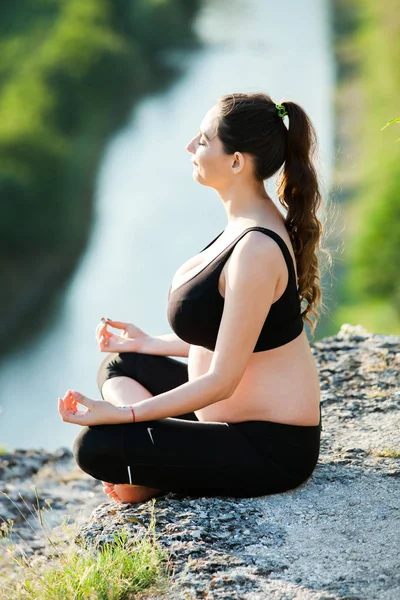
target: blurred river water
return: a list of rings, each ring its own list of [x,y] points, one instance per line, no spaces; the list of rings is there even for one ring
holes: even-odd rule
[[[102,316],[134,323],[150,334],[157,335],[171,331],[166,316],[168,290],[174,273],[181,264],[203,247],[226,226],[225,212],[216,191],[200,185],[193,179],[190,156],[184,147],[197,132],[204,115],[223,93],[264,90],[277,102],[292,100],[302,105],[309,114],[318,133],[320,151],[318,168],[323,195],[328,195],[332,177],[334,154],[334,104],[335,68],[331,37],[329,0],[287,0],[284,7],[266,0],[206,1],[196,20],[195,28],[204,46],[193,52],[175,52],[167,57],[169,61],[178,61],[184,68],[182,77],[164,92],[144,98],[134,109],[125,126],[115,134],[105,148],[96,183],[96,215],[91,237],[84,255],[47,330],[23,348],[9,355],[0,365],[0,445],[8,448],[41,448],[50,450],[70,445],[81,426],[61,422],[57,409],[57,399],[70,387],[94,398],[100,398],[96,383],[97,368],[104,356],[97,348],[95,328]],[[276,200],[275,185],[271,180],[267,185],[268,193]]]

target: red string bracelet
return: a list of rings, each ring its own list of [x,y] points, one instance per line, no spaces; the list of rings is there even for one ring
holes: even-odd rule
[[[130,405],[122,405],[118,407],[122,409],[126,408],[130,408],[130,409],[132,413],[132,422],[134,422],[136,421],[135,414],[133,407]]]

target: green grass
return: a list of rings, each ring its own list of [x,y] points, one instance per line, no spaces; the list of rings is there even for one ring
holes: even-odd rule
[[[160,547],[156,539],[154,509],[155,500],[153,498],[150,524],[143,537],[137,538],[125,529],[114,535],[114,542],[106,543],[99,549],[84,546],[74,542],[78,527],[64,514],[62,524],[51,530],[46,519],[46,513],[51,507],[50,501],[45,501],[49,508],[41,508],[38,503],[37,515],[33,514],[38,521],[50,546],[51,550],[47,557],[36,554],[28,557],[22,546],[28,545],[13,529],[13,520],[3,521],[0,525],[0,549],[5,551],[0,555],[0,600],[79,600],[83,599],[96,600],[125,600],[143,598],[143,592],[151,592],[151,597],[163,592],[170,583],[166,566],[167,552]],[[14,542],[14,535],[19,538],[18,543]],[[14,503],[6,494],[0,492],[4,496]],[[30,527],[28,520],[24,517]]]
[[[374,455],[379,457],[394,458],[400,458],[400,448],[397,449],[395,448],[388,447],[380,450],[379,449],[373,448],[370,449],[370,453]]]

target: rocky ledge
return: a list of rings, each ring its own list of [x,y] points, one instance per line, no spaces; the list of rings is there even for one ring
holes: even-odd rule
[[[301,486],[285,493],[251,499],[219,498],[194,498],[170,493],[156,500],[137,505],[119,504],[105,498],[99,482],[82,473],[73,460],[70,449],[62,448],[55,452],[20,450],[0,456],[0,513],[2,519],[12,519],[25,553],[47,554],[48,548],[41,529],[32,514],[32,506],[51,504],[52,511],[47,512],[55,526],[66,513],[78,526],[75,542],[96,548],[113,539],[113,535],[124,529],[137,539],[147,531],[154,510],[156,536],[159,542],[169,553],[169,565],[173,572],[170,589],[161,597],[171,600],[181,599],[308,600],[397,600],[400,596],[400,557],[399,553],[400,479],[400,336],[370,334],[360,326],[354,327],[344,324],[336,336],[324,338],[311,346],[320,373],[323,428],[320,457],[312,476]]]

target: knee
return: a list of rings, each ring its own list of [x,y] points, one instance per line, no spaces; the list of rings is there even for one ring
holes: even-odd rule
[[[114,353],[108,353],[102,361],[98,369],[97,376],[97,383],[99,391],[101,392],[104,382],[109,379],[112,374],[117,368],[119,355]]]
[[[78,466],[84,471],[92,475],[94,458],[94,448],[92,430],[86,426],[81,428],[81,429],[73,441],[72,448],[73,455]]]
[[[78,466],[85,472],[95,478],[101,480],[122,483],[126,483],[125,464],[122,450],[123,426],[115,425],[97,425],[95,426],[83,426],[73,441],[72,446],[73,455]]]
[[[112,377],[125,376],[136,379],[140,370],[138,367],[138,361],[145,355],[135,352],[129,352],[125,353],[109,353],[101,363],[98,370],[97,377],[97,384],[101,393],[102,387],[106,380],[112,378]]]
[[[113,457],[109,456],[118,446],[119,438],[112,434],[116,433],[111,429],[110,431],[106,430],[107,426],[101,425],[95,426],[83,426],[73,441],[72,447],[73,455],[79,467],[87,473],[95,477],[101,465]]]

